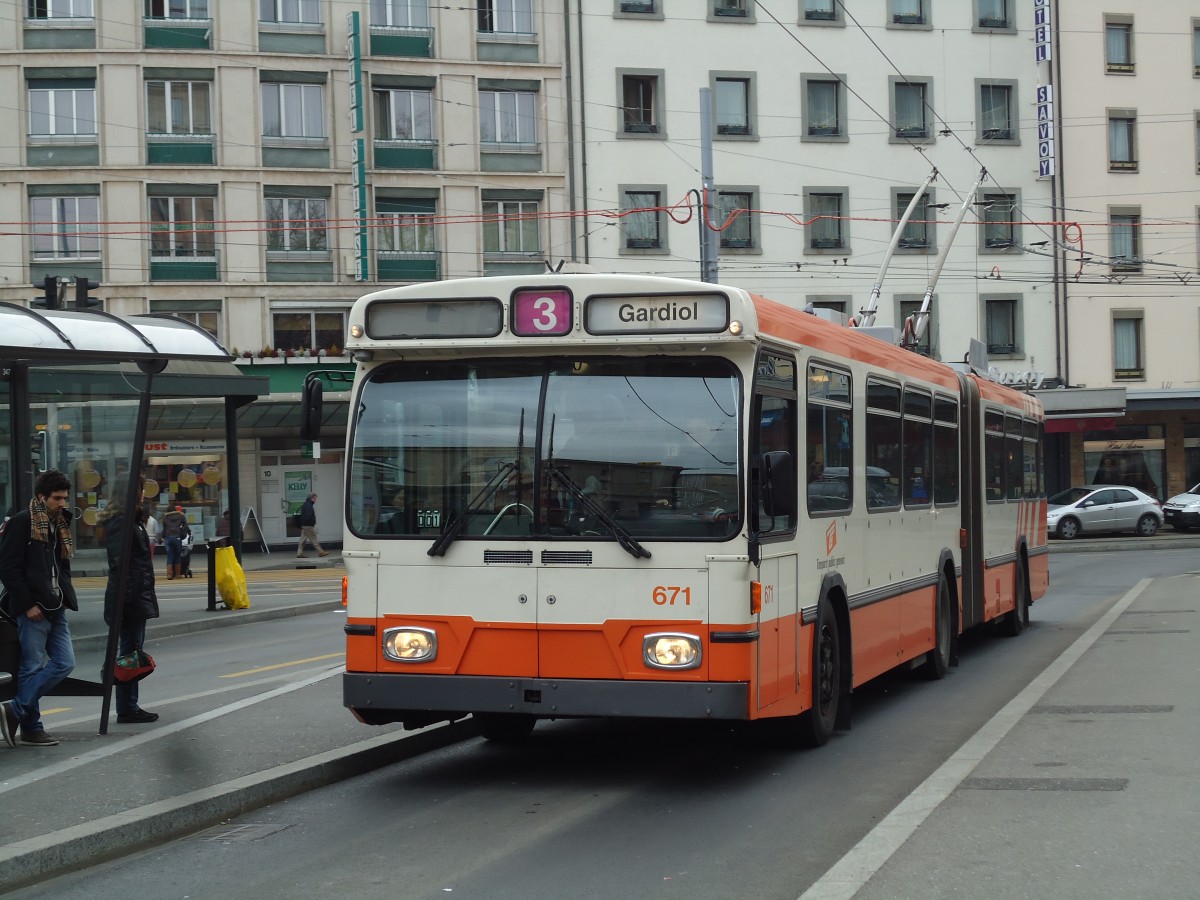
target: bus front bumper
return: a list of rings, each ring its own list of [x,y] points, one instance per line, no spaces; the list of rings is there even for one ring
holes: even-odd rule
[[[466,713],[522,713],[544,718],[595,717],[634,717],[743,720],[748,719],[748,687],[747,683],[677,682],[550,679],[437,675],[371,674],[348,672],[343,677],[344,704],[369,721],[402,721],[406,719],[457,718]]]

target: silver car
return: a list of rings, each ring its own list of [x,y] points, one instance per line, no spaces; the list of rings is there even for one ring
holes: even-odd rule
[[[1142,536],[1151,536],[1157,533],[1163,522],[1163,514],[1156,499],[1135,488],[1117,485],[1092,485],[1070,488],[1048,498],[1047,521],[1049,534],[1065,539],[1072,539],[1082,534],[1133,531]]]
[[[1163,508],[1166,523],[1171,525],[1176,531],[1185,532],[1191,528],[1200,527],[1200,483],[1183,493],[1173,496],[1164,503]]]

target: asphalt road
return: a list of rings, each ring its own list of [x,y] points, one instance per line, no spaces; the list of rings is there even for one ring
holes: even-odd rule
[[[961,666],[934,684],[897,672],[854,694],[854,728],[817,751],[796,752],[777,745],[762,729],[686,723],[541,722],[527,745],[504,748],[473,738],[250,813],[216,829],[14,893],[11,897],[98,898],[116,897],[417,898],[449,896],[480,898],[798,898],[1095,623],[1120,595],[1144,578],[1164,579],[1200,568],[1194,549],[1126,553],[1054,554],[1051,593],[1033,609],[1033,626],[1017,640],[983,636],[967,642]],[[222,678],[229,696],[263,689],[252,681],[311,678],[313,683],[263,708],[256,722],[264,748],[281,741],[312,741],[324,729],[359,728],[340,707],[336,678],[321,678],[320,666],[335,663],[341,642],[319,615],[166,641],[179,681],[155,686],[163,703],[197,704],[210,678]],[[1004,896],[1003,886],[978,877],[978,863],[965,861],[950,897]],[[1189,880],[1180,880],[1176,896],[1194,896],[1195,862]],[[907,883],[911,896],[923,896],[924,885]]]

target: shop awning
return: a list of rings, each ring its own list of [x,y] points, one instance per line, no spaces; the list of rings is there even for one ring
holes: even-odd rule
[[[1081,432],[1095,430],[1111,430],[1115,425],[1115,420],[1124,415],[1126,407],[1126,390],[1122,388],[1058,388],[1030,392],[1042,402],[1046,416],[1046,433]]]

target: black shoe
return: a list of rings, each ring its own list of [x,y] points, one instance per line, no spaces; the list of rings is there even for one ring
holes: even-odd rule
[[[137,709],[132,712],[118,715],[117,719],[118,723],[125,724],[150,723],[157,721],[159,718],[159,714],[150,712],[141,709]]]
[[[16,735],[19,721],[16,715],[12,710],[10,702],[5,702],[0,705],[0,736],[10,748],[16,748]]]
[[[23,731],[21,740],[23,744],[28,745],[48,747],[59,745],[59,740],[55,738],[42,729],[28,734]]]

